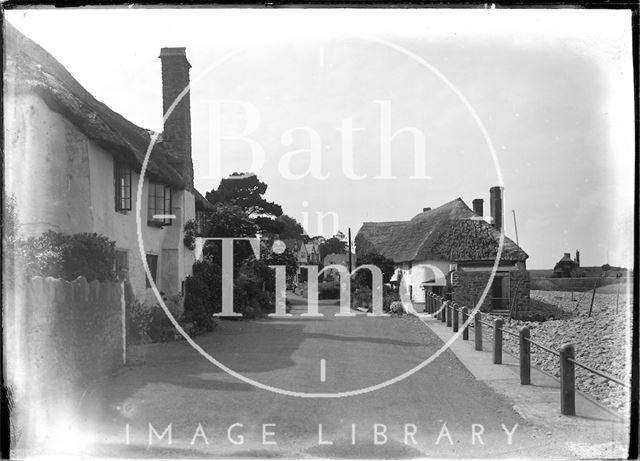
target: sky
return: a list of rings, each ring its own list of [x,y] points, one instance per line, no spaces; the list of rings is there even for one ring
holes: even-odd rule
[[[235,171],[253,171],[269,186],[266,198],[281,204],[285,212],[304,224],[309,234],[330,236],[338,229],[355,234],[364,221],[408,220],[427,206],[434,208],[460,196],[471,208],[472,199],[483,198],[489,215],[489,187],[504,185],[505,234],[515,241],[514,210],[519,244],[529,255],[529,269],[550,269],[565,253],[580,250],[582,265],[632,265],[633,249],[634,120],[630,12],[593,10],[458,10],[144,9],[86,9],[7,10],[6,19],[58,59],[97,99],[140,126],[162,132],[160,47],[185,46],[190,63],[193,151],[196,187],[203,193],[217,186],[221,177]]]

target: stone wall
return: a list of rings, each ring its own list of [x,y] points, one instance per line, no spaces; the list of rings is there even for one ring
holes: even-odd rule
[[[530,273],[526,270],[510,271],[510,299],[515,300],[515,304],[514,312],[527,311],[530,309],[530,282],[531,284]]]
[[[72,282],[51,278],[34,277],[9,293],[5,293],[4,327],[6,344],[6,357],[11,375],[11,381],[16,388],[17,393],[31,397],[51,393],[55,395],[82,385],[88,380],[102,376],[122,366],[124,354],[122,291],[121,284],[114,282],[88,282],[82,276]]]
[[[452,300],[459,305],[472,307],[477,303],[486,287],[492,271],[470,271],[458,270],[452,273]],[[529,309],[530,281],[529,272],[525,270],[514,270],[509,272],[510,282],[510,301],[516,299],[515,306],[515,311],[524,311]],[[492,311],[491,293],[490,289],[481,306],[482,311]]]

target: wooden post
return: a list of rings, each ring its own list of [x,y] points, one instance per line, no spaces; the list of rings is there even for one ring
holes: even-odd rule
[[[475,313],[474,322],[475,344],[475,351],[483,351],[482,336],[482,325],[481,320],[482,316],[480,312]]]
[[[560,351],[560,367],[561,389],[561,414],[571,416],[575,416],[575,364],[569,360],[574,360],[574,345],[569,343],[561,346]]]
[[[462,319],[463,325],[465,325],[468,319],[468,308],[466,307],[462,307]],[[463,328],[462,337],[463,340],[468,340],[469,333],[468,332],[468,326],[464,326]]]
[[[351,229],[349,226],[348,231],[348,268],[350,275],[352,271],[352,246],[351,233]]]
[[[443,297],[441,303],[442,310],[441,308],[441,320],[443,323],[446,322],[447,318],[447,309],[446,302]]]
[[[499,318],[494,320],[494,345],[493,364],[502,364],[502,342],[503,334],[502,330],[503,326],[503,319]]]
[[[590,306],[589,311],[588,317],[591,317],[593,304],[594,304],[595,294],[596,294],[597,282],[598,279],[597,278],[594,284],[593,292]]]
[[[457,309],[456,308],[456,304],[452,305],[453,314],[452,323],[453,333],[458,332],[459,328],[459,313]]]
[[[530,333],[529,328],[525,326],[520,328],[519,334],[519,338],[520,346],[519,344],[520,356],[520,377],[522,385],[528,385],[531,383],[530,374],[530,342],[529,344]]]
[[[446,326],[448,327],[452,327],[453,304],[451,301],[446,301],[447,305],[446,310],[447,310],[446,321]]]
[[[434,307],[436,314],[436,318],[437,320],[441,320],[441,313],[439,310],[439,301],[437,297],[434,297]]]

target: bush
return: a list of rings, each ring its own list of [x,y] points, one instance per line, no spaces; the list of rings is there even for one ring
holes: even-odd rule
[[[254,318],[270,312],[274,312],[274,298],[273,291],[266,290],[267,286],[273,286],[272,290],[274,290],[273,282],[274,274],[272,269],[268,268],[268,265],[261,261],[250,259],[242,265],[234,282],[234,302],[236,311],[242,313],[245,317]]]
[[[392,303],[400,301],[400,297],[398,293],[389,289],[386,287],[384,287],[383,298],[383,312],[390,312]]]
[[[222,312],[222,277],[220,263],[213,258],[205,256],[203,260],[194,264],[193,269],[193,275],[186,279],[185,284],[184,316],[182,321],[192,324],[194,333],[199,334],[212,330],[215,325],[213,314]],[[254,318],[274,310],[274,297],[273,292],[267,290],[268,280],[272,281],[274,273],[264,262],[252,259],[243,262],[236,272],[234,283],[234,312],[242,313],[245,318]]]
[[[149,333],[152,317],[151,307],[144,303],[134,300],[131,304],[127,306],[127,342],[131,344],[142,344],[151,342]]]
[[[352,307],[361,307],[370,310],[372,309],[372,294],[371,290],[367,287],[362,287],[354,290],[351,297],[351,303]]]
[[[185,280],[184,317],[183,318],[184,322],[191,323],[194,334],[200,334],[212,330],[215,324],[213,314],[221,311],[221,269],[219,264],[217,264],[208,257],[199,262],[196,262],[193,266],[193,274]]]
[[[406,313],[402,302],[400,301],[393,301],[390,306],[390,311],[392,314],[403,315]]]
[[[318,284],[318,299],[325,300],[331,300],[340,298],[340,285],[339,280],[335,282],[326,282]]]
[[[179,334],[172,323],[159,304],[150,305],[136,300],[127,306],[127,341],[132,344],[143,344],[151,342],[162,342],[171,341],[177,338]],[[182,306],[182,297],[179,295],[168,297],[163,297],[165,304],[173,316],[179,323],[183,323]]]
[[[61,234],[53,231],[48,231],[38,237],[32,237],[17,244],[19,266],[24,272],[27,277],[36,276],[60,278],[67,280],[73,280],[80,276],[85,277],[88,281],[99,280],[114,280],[115,243],[103,235],[85,233],[70,235]]]

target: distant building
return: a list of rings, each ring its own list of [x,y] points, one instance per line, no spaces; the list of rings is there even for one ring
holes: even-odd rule
[[[301,239],[282,239],[288,249],[294,254],[299,265],[320,265],[319,246],[313,239],[307,244]],[[300,266],[294,280],[296,283],[306,280],[306,273]]]
[[[579,252],[576,252],[576,259],[572,261],[570,253],[564,253],[563,257],[555,264],[553,271],[552,277],[561,278],[577,277],[581,275],[579,269],[580,267]]]
[[[333,253],[325,256],[323,262],[323,267],[325,268],[330,265],[341,265],[348,268],[349,264],[349,256],[347,253],[343,254],[337,254]],[[330,280],[335,278],[338,272],[334,270],[328,270],[324,272],[324,280]],[[355,269],[356,259],[356,255],[352,253],[352,269]]]
[[[369,253],[377,253],[394,261],[396,265],[395,279],[402,279],[408,283],[411,299],[417,302],[425,302],[425,290],[448,296],[460,305],[471,306],[479,300],[489,280],[497,256],[503,219],[501,186],[490,189],[491,205],[491,224],[483,219],[483,199],[473,200],[473,211],[459,198],[434,209],[428,208],[408,221],[392,222],[365,222],[355,238],[357,256],[363,256]],[[529,305],[530,279],[526,266],[527,254],[514,242],[505,236],[499,264],[489,292],[482,306],[484,310],[502,310],[513,306],[517,309],[527,309]]]

